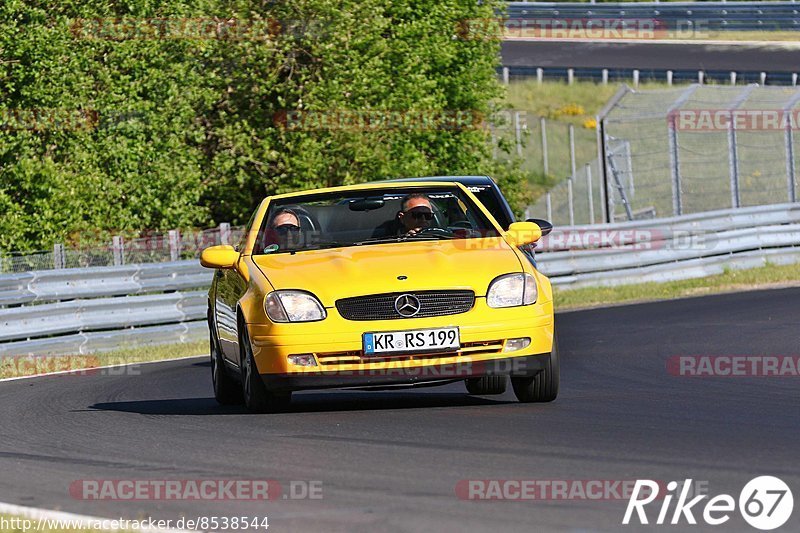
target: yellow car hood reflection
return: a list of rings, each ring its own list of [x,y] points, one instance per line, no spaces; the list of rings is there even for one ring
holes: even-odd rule
[[[325,307],[333,307],[336,300],[340,298],[380,293],[428,290],[471,289],[478,296],[484,296],[490,282],[499,275],[514,272],[522,272],[522,266],[516,254],[504,240],[497,238],[443,240],[367,245],[299,252],[295,254],[284,253],[252,256],[254,260],[275,289],[298,289],[313,292]]]

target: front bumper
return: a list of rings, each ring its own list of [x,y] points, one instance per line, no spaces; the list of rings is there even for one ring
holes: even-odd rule
[[[353,321],[342,318],[334,308],[328,310],[328,316],[324,321],[292,324],[248,324],[256,366],[270,390],[295,390],[321,388],[367,387],[386,385],[407,385],[497,374],[510,375],[533,375],[543,368],[552,349],[553,329],[553,310],[551,301],[528,306],[500,309],[488,308],[484,298],[477,298],[474,307],[466,313],[439,317],[367,321]],[[461,348],[458,352],[399,354],[383,356],[365,356],[362,351],[362,333],[446,327],[459,327]],[[290,363],[287,356],[312,353],[318,366],[301,366]],[[503,351],[508,339],[527,337],[531,339],[529,347],[511,352]]]
[[[385,369],[366,369],[346,371],[311,371],[300,373],[270,374],[262,374],[261,378],[269,390],[276,392],[332,388],[366,388],[394,386],[410,386],[451,382],[473,377],[500,375],[519,377],[534,376],[549,363],[550,353],[479,361],[464,361],[448,364],[428,364],[417,366],[403,366]]]

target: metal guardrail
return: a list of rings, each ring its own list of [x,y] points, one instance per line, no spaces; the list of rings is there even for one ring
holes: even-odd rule
[[[13,340],[28,339],[66,333],[127,328],[148,325],[175,323],[201,319],[206,316],[207,296],[205,290],[186,293],[175,292],[163,294],[114,298],[81,299],[65,302],[12,308],[0,309],[0,342]]]
[[[35,271],[0,276],[0,306],[58,301],[67,299],[133,295],[151,292],[180,291],[209,285],[209,272],[202,268],[197,261],[175,261],[173,262],[132,265],[116,267],[97,267],[70,269]]]
[[[194,261],[179,261],[171,263],[42,271],[0,276],[0,338],[0,356],[36,354],[85,353],[148,343],[182,342],[205,338],[206,293],[202,289],[210,284],[210,274]],[[538,252],[537,259],[540,269],[551,278],[554,285],[564,288],[684,279],[720,273],[726,268],[750,268],[770,262],[776,264],[800,262],[800,204],[782,204],[715,211],[661,219],[598,225],[557,228],[555,236],[573,244],[567,250]],[[588,232],[615,235],[609,242],[585,238]]]
[[[798,4],[793,2],[644,2],[631,3],[627,2],[594,4],[580,3],[521,2],[508,2],[507,7],[507,16],[511,19],[551,19],[555,18],[572,20],[611,19],[631,20],[652,19],[671,29],[688,29],[702,22],[704,29],[719,31],[747,31],[796,30],[800,29],[800,11]]]
[[[662,219],[644,220],[610,224],[559,228],[555,234],[556,244],[569,244],[569,250],[559,250],[557,245],[537,254],[537,263],[542,272],[549,276],[554,285],[567,288],[603,285],[616,285],[655,281],[669,281],[719,274],[726,268],[747,268],[764,265],[768,262],[779,264],[800,262],[800,204],[782,204],[715,211]]]
[[[66,354],[83,354],[113,350],[145,344],[175,344],[201,340],[207,337],[208,333],[206,320],[110,331],[91,332],[58,336],[47,338],[4,343],[0,343],[0,357],[28,355]]]

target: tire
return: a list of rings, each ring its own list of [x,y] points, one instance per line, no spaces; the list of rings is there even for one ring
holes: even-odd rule
[[[468,378],[465,382],[468,393],[472,395],[497,395],[502,394],[506,391],[507,385],[507,381],[506,376],[502,375],[503,376],[486,376],[478,378]]]
[[[229,373],[224,363],[221,351],[214,332],[213,322],[209,311],[210,357],[214,395],[217,402],[222,405],[237,405],[243,403],[242,390],[239,384]]]
[[[550,402],[556,399],[558,394],[560,378],[560,368],[557,338],[554,330],[553,346],[548,362],[543,370],[531,377],[511,377],[512,387],[516,396],[519,401],[525,403],[542,402]]]
[[[242,374],[241,385],[245,405],[251,412],[263,413],[277,412],[287,408],[291,400],[291,392],[285,393],[272,393],[268,391],[258,371],[252,351],[252,347],[247,333],[246,326],[240,323],[240,342],[241,370]]]

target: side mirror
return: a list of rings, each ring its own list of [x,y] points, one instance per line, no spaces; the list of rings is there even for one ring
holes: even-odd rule
[[[200,262],[203,267],[218,269],[232,269],[239,258],[239,254],[232,245],[218,245],[204,249],[201,254],[200,258]]]
[[[542,235],[542,231],[536,223],[532,222],[518,222],[510,224],[508,231],[503,235],[510,244],[517,247],[531,244],[540,239]]]
[[[532,218],[527,220],[527,222],[531,222],[536,224],[540,227],[542,236],[545,236],[552,232],[553,224],[547,220],[539,219]]]

